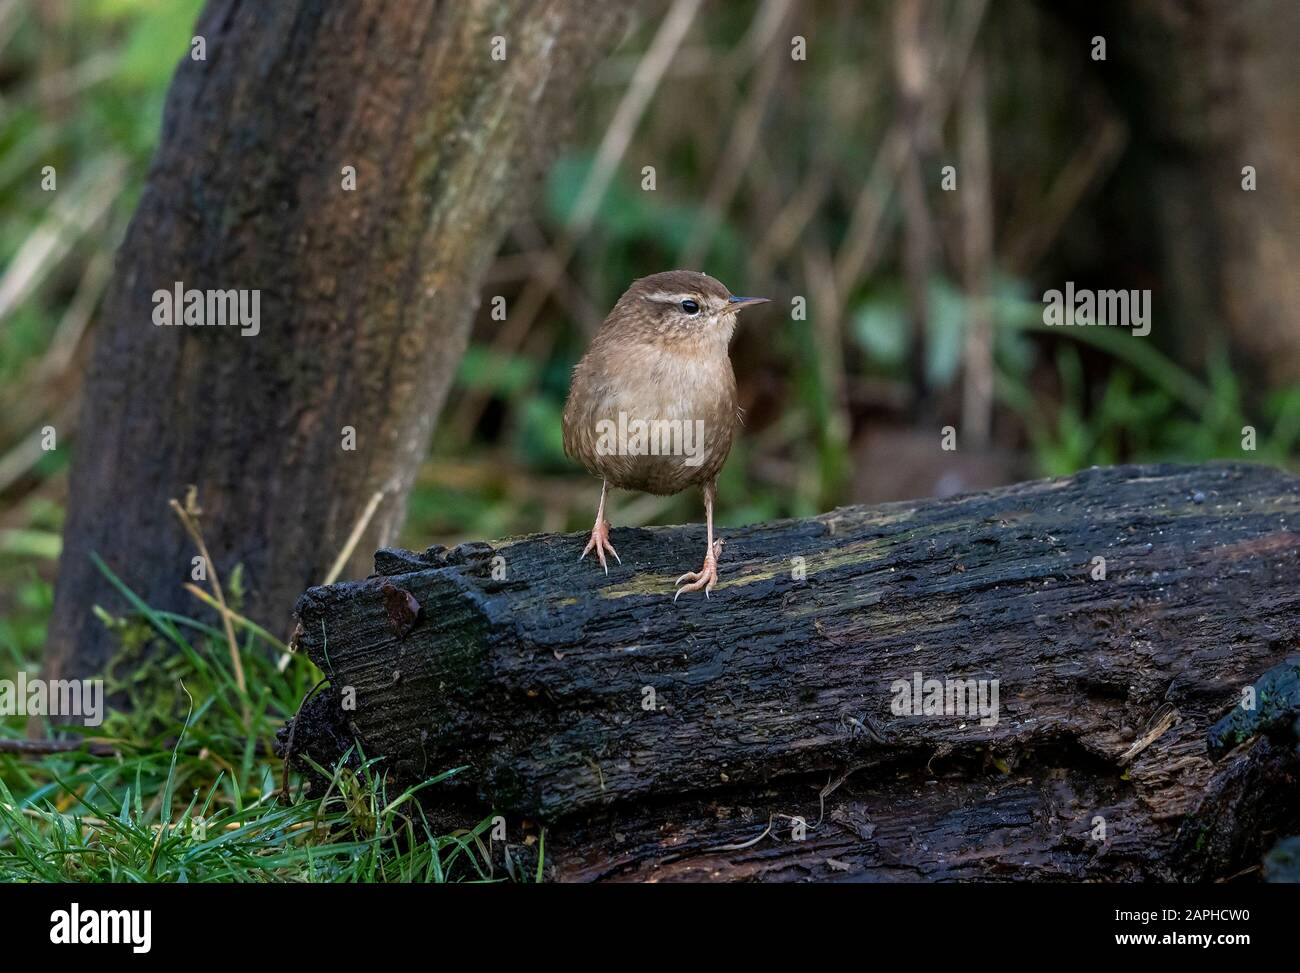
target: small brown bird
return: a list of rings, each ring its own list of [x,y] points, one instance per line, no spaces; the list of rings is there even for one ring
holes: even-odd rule
[[[622,562],[609,539],[610,524],[604,515],[609,486],[661,495],[673,495],[695,484],[702,488],[707,524],[707,546],[702,569],[677,578],[677,594],[703,589],[707,597],[717,580],[717,565],[723,542],[713,537],[713,508],[717,476],[729,454],[738,420],[735,377],[727,351],[739,310],[769,299],[733,296],[718,280],[696,271],[674,270],[635,280],[603,322],[575,370],[563,417],[565,453],[604,480],[592,534],[579,560],[594,550],[607,574],[606,551]]]

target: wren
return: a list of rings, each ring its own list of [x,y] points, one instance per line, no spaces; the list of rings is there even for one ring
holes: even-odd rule
[[[706,513],[707,545],[702,569],[678,577],[676,594],[703,589],[707,598],[716,581],[723,540],[714,538],[713,519],[716,479],[729,454],[740,419],[735,378],[728,351],[739,310],[769,299],[733,296],[718,280],[697,271],[673,270],[634,280],[603,322],[575,369],[563,416],[564,452],[603,481],[591,537],[578,560],[593,551],[608,575],[607,552],[622,562],[610,540],[605,508],[609,487],[669,496],[693,486],[701,487]]]

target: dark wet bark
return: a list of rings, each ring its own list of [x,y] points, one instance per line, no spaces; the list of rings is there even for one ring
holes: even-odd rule
[[[463,774],[429,794],[431,806],[453,814],[503,813],[516,840],[526,823],[546,825],[549,874],[556,879],[866,879],[1215,878],[1255,868],[1275,837],[1296,831],[1297,761],[1290,726],[1268,716],[1268,728],[1220,727],[1212,754],[1207,734],[1250,684],[1300,646],[1300,479],[1265,467],[1217,465],[1102,469],[958,498],[840,509],[816,518],[726,530],[721,582],[712,599],[671,597],[673,577],[697,561],[703,528],[615,529],[612,540],[625,560],[608,574],[575,560],[583,539],[551,534],[422,554],[381,550],[371,580],[311,589],[299,600],[300,645],[331,679],[297,724],[294,749],[328,765],[355,741],[402,784],[463,764]],[[918,671],[924,679],[998,680],[998,721],[983,726],[979,714],[897,715],[891,705]],[[794,816],[807,822],[806,840],[791,840]],[[406,593],[420,606],[412,626]]]
[[[118,611],[124,604],[89,560],[94,551],[153,607],[194,613],[199,606],[181,590],[195,552],[166,503],[197,484],[208,547],[226,579],[236,563],[246,568],[247,612],[274,630],[284,630],[296,594],[324,577],[374,493],[385,493],[358,551],[389,543],[401,521],[408,492],[467,338],[481,277],[511,219],[530,200],[535,175],[556,144],[590,67],[616,39],[628,4],[603,0],[483,0],[471,3],[296,0],[270,3],[211,0],[194,30],[205,39],[207,61],[182,60],[171,85],[161,139],[145,191],[118,257],[84,397],[47,661],[52,676],[97,672],[111,653],[111,642],[90,612],[96,603]],[[260,333],[247,337],[228,327],[155,327],[153,293],[178,282],[187,288],[260,290]],[[493,36],[506,38],[506,60],[491,58]],[[343,188],[345,165],[356,168],[355,191]],[[344,449],[345,427],[355,430],[355,450]]]

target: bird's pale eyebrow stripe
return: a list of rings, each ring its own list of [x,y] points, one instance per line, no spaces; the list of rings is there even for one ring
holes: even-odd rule
[[[678,303],[687,299],[696,300],[696,295],[689,293],[672,293],[659,291],[645,294],[646,299],[651,301],[669,303]]]

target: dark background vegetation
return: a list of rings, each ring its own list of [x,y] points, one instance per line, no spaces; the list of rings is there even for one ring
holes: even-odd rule
[[[1296,179],[1294,156],[1242,152],[1219,160],[1220,197],[1203,196],[1172,217],[1161,212],[1162,164],[1183,148],[1151,128],[1183,82],[1171,71],[1158,80],[1141,78],[1134,32],[1166,30],[1164,64],[1180,55],[1211,71],[1213,59],[1197,60],[1198,4],[1156,4],[1137,27],[1100,4],[1095,18],[1028,3],[978,4],[928,6],[910,34],[895,3],[793,4],[707,3],[673,57],[591,218],[573,223],[575,202],[600,188],[590,166],[666,5],[654,5],[597,75],[565,154],[550,170],[531,215],[512,232],[484,287],[479,322],[411,503],[403,541],[412,546],[584,526],[594,485],[562,455],[559,420],[570,369],[603,315],[632,278],[677,265],[701,267],[739,292],[771,295],[782,308],[749,318],[732,350],[748,421],[720,488],[722,524],[817,512],[835,503],[930,495],[1121,461],[1241,458],[1241,425],[1257,425],[1260,461],[1287,462],[1300,429],[1295,367],[1245,371],[1227,320],[1177,315],[1179,285],[1202,290],[1219,272],[1232,241],[1219,238],[1200,262],[1171,273],[1163,237],[1219,233],[1215,204],[1253,206],[1240,188],[1240,165],[1256,163],[1263,195],[1284,204],[1278,182]],[[6,647],[22,654],[36,648],[59,536],[69,450],[39,451],[39,428],[48,423],[70,444],[79,379],[114,247],[133,209],[157,134],[163,96],[176,60],[186,52],[198,2],[86,1],[4,5],[1,35],[0,226],[0,531]],[[938,451],[939,426],[963,424],[961,376],[974,299],[965,283],[962,197],[939,190],[941,165],[956,164],[966,190],[962,125],[989,148],[987,285],[995,388],[987,450],[963,437],[956,455]],[[1096,328],[1043,333],[1038,297],[1067,279],[1093,287],[1152,287],[1155,323],[1147,340]],[[697,498],[619,498],[617,523],[676,522],[696,516]],[[882,156],[891,134],[916,126],[923,199],[911,199]],[[919,96],[902,92],[897,62],[908,49],[930,68]],[[982,69],[986,97],[972,106],[951,65],[959,58]],[[918,401],[909,329],[924,317],[924,400]],[[1278,309],[1288,329],[1277,352],[1297,358],[1300,330],[1289,309]],[[555,287],[538,288],[549,260],[572,251]],[[41,165],[58,166],[59,193],[39,192]],[[925,237],[925,256],[908,269],[908,232]],[[783,315],[795,294],[808,299],[807,322]],[[1108,61],[1092,62],[1090,36],[1107,34]],[[807,62],[787,57],[794,33],[808,38]],[[640,190],[640,166],[656,166],[658,190]],[[490,299],[505,296],[512,318],[491,321]],[[949,106],[909,121],[916,98]],[[980,32],[968,55],[959,47],[974,22]],[[1295,109],[1295,88],[1275,94]],[[1188,95],[1188,112],[1212,109]]]
[[[632,278],[676,266],[702,268],[738,292],[772,297],[774,305],[745,319],[732,350],[747,424],[720,482],[721,525],[810,514],[840,503],[941,495],[1114,462],[1243,458],[1295,468],[1300,427],[1300,324],[1296,323],[1300,126],[1294,52],[1300,36],[1295,4],[1165,2],[1053,4],[1015,0],[936,2],[757,2],[704,3],[657,80],[646,58],[673,2],[646,3],[579,103],[572,136],[490,269],[471,341],[411,498],[401,543],[414,548],[538,531],[587,529],[598,488],[562,454],[560,420],[570,370],[605,313]],[[78,397],[115,251],[142,190],[171,73],[186,54],[200,4],[192,0],[0,0],[0,674],[39,668],[67,498],[69,448],[78,432]],[[1044,329],[1040,295],[1068,280],[1093,288],[1151,288],[1154,323],[1147,339],[1113,328]],[[613,519],[620,526],[698,518],[697,497],[616,496]],[[40,168],[57,166],[59,192],[40,191]],[[957,166],[959,192],[940,190],[942,166]],[[958,451],[939,450],[941,426],[958,428]],[[790,59],[791,36],[807,38],[807,61]],[[59,450],[40,450],[43,426],[57,428]],[[1256,167],[1259,190],[1243,192],[1241,168]],[[1257,429],[1258,450],[1242,452],[1244,425]],[[656,191],[639,188],[644,165],[656,167]],[[793,298],[806,298],[807,320],[790,320]],[[1092,60],[1093,36],[1106,37],[1107,60]],[[504,323],[489,314],[498,294],[510,308]],[[292,707],[299,684],[275,692]]]

